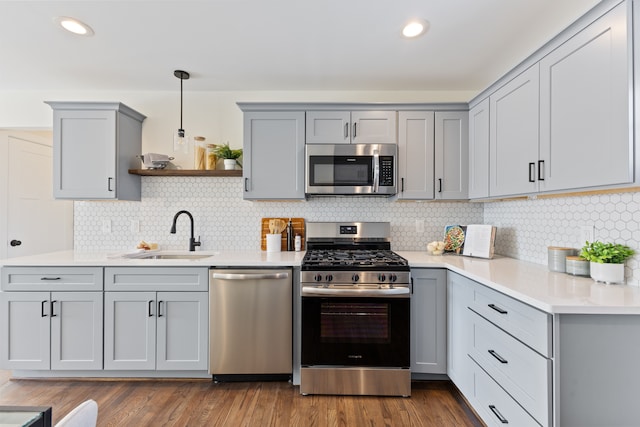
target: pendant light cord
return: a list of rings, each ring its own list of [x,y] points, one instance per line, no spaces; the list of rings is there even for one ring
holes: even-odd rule
[[[180,79],[180,126],[179,131],[184,137],[183,120],[183,80],[191,78],[188,72],[180,70],[174,70],[174,76]]]

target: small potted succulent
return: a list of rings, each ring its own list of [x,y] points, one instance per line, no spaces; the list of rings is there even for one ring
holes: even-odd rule
[[[634,255],[635,251],[627,246],[620,244],[610,243],[606,243],[598,241],[590,242],[586,241],[579,255],[590,262],[590,275],[595,281],[607,283],[624,283],[625,279],[624,274],[624,264],[627,259]]]
[[[227,143],[216,147],[214,152],[217,157],[224,159],[225,170],[232,170],[236,168],[237,159],[243,155],[243,149],[230,149],[228,141]]]

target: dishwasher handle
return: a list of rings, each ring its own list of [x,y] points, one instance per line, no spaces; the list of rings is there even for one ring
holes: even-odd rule
[[[267,273],[225,273],[214,272],[212,275],[212,279],[233,280],[258,280],[281,279],[285,279],[289,278],[289,272]]]

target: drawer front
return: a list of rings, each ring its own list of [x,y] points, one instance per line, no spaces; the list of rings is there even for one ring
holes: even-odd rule
[[[552,357],[552,324],[550,315],[518,301],[505,295],[477,284],[474,288],[474,300],[470,307],[474,311],[534,349],[546,357]]]
[[[208,291],[208,268],[196,267],[107,267],[105,270],[105,291]]]
[[[103,291],[103,267],[3,267],[1,287],[2,291]]]
[[[489,427],[517,426],[518,427],[540,427],[540,425],[515,401],[485,372],[478,365],[474,364],[474,408]],[[549,424],[543,424],[544,427]]]
[[[536,419],[543,425],[548,425],[551,418],[551,360],[545,358],[484,319],[474,312],[470,313],[473,324],[472,332],[473,336],[471,353],[471,357],[508,393]]]

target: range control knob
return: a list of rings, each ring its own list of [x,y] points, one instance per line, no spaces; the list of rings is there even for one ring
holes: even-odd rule
[[[386,277],[385,274],[380,273],[379,275],[378,273],[378,281],[381,282],[381,283],[386,281]]]
[[[313,280],[317,282],[321,282],[322,280],[322,275],[320,274],[315,274],[313,278]]]
[[[397,280],[397,275],[395,274],[391,274],[389,278],[389,280],[391,283],[395,283]]]
[[[352,280],[354,283],[359,281],[359,279],[360,279],[358,274],[354,274],[353,273]]]
[[[325,278],[326,282],[330,282],[333,281],[333,276],[330,274],[328,274]]]

